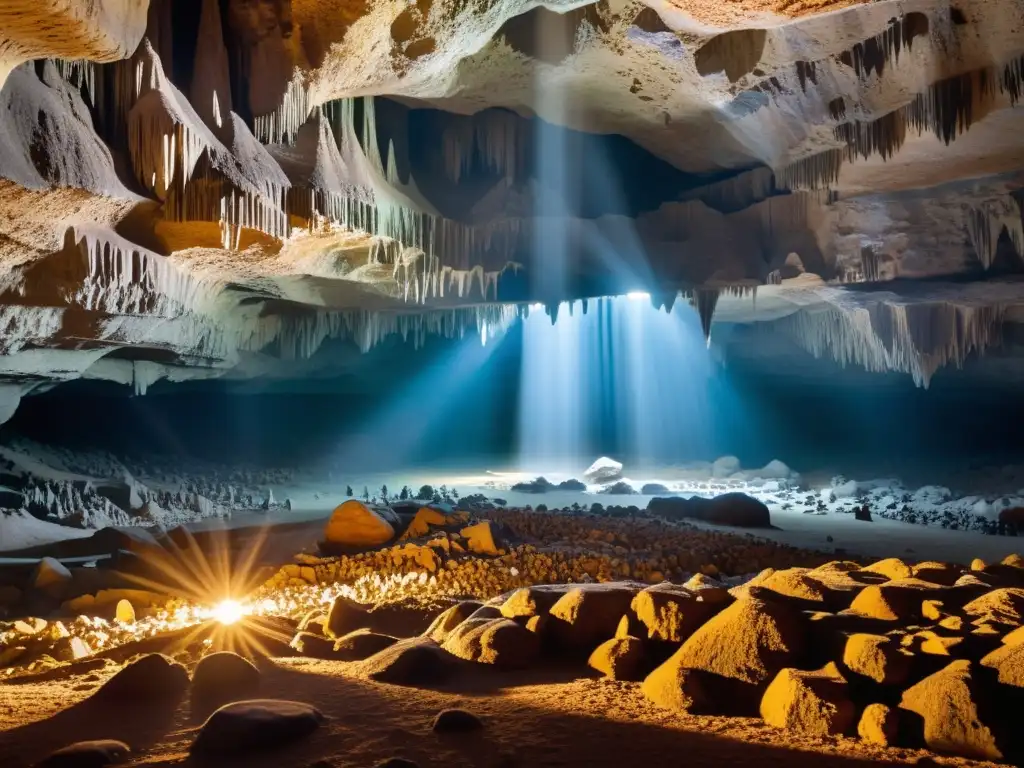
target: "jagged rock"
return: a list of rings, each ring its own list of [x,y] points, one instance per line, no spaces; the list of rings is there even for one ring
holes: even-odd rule
[[[369,612],[367,607],[340,594],[333,601],[325,626],[326,633],[329,637],[337,639],[352,631],[369,626]]]
[[[325,719],[317,708],[305,703],[268,699],[235,702],[220,708],[204,723],[190,749],[193,754],[215,756],[240,755],[271,748],[275,749],[309,736],[323,723]]]
[[[161,654],[148,654],[129,664],[112,676],[93,696],[104,701],[129,703],[145,700],[171,700],[179,698],[189,685],[189,676],[185,667]]]
[[[633,599],[631,605],[632,611],[643,625],[648,639],[680,643],[684,641],[706,621],[725,607],[733,599],[726,594],[725,600],[708,600],[699,592],[695,592],[669,584],[650,587],[640,591]]]
[[[467,619],[477,610],[484,605],[478,601],[461,601],[448,609],[435,618],[423,635],[441,645],[450,633]]]
[[[980,662],[982,666],[990,668],[996,671],[998,682],[1002,684],[1024,689],[1024,645],[1018,643],[1011,645],[1003,645],[995,649],[983,657]]]
[[[551,618],[550,631],[560,643],[570,648],[589,651],[605,640],[613,636],[622,616],[629,611],[633,599],[639,589],[619,584],[577,586],[566,593],[551,607],[549,614]]]
[[[986,619],[1003,624],[1013,626],[1020,626],[1024,621],[1024,589],[1018,588],[999,588],[991,591],[965,604],[962,609],[964,614],[975,619]]]
[[[625,636],[610,639],[598,646],[589,657],[587,666],[600,672],[610,679],[631,681],[639,679],[642,665],[644,660],[644,649],[643,642],[637,637]]]
[[[766,690],[760,705],[761,716],[769,725],[818,736],[840,735],[849,731],[855,722],[855,709],[847,694],[847,682],[833,663],[818,671],[805,671],[789,668],[781,670]]]
[[[367,629],[362,629],[351,632],[340,638],[334,643],[333,650],[334,658],[345,661],[361,661],[392,646],[399,640],[395,637],[373,632]]]
[[[451,672],[452,657],[443,651],[431,639],[413,638],[406,640],[401,640],[360,663],[360,671],[366,677],[375,681],[407,686],[426,685],[442,682]]]
[[[446,516],[436,509],[429,507],[420,507],[417,511],[412,521],[409,526],[402,535],[402,539],[411,538],[417,538],[429,534],[431,526],[442,526],[446,524]]]
[[[123,742],[114,740],[94,740],[77,742],[57,750],[36,764],[36,768],[101,768],[123,762],[131,753],[129,746]]]
[[[325,528],[324,539],[328,545],[357,548],[382,546],[394,538],[397,519],[389,508],[371,505],[354,499],[350,499],[335,508]]]
[[[995,736],[983,719],[979,706],[985,700],[986,694],[976,677],[974,666],[968,660],[956,660],[941,670],[925,678],[903,693],[900,708],[916,714],[923,720],[925,742],[930,749],[973,758],[1000,761],[1003,757],[1003,751],[997,744]]]
[[[468,548],[470,552],[481,555],[496,556],[500,554],[490,521],[484,521],[474,525],[466,527],[460,531],[460,535],[468,540]]]
[[[250,661],[234,653],[228,652],[218,652],[203,657],[194,669],[191,686],[191,700],[193,709],[208,711],[228,702],[252,698],[259,693],[261,682],[261,673]]]
[[[897,738],[899,727],[899,718],[897,710],[880,703],[872,703],[865,707],[858,724],[857,733],[863,741],[881,746],[892,746]]]
[[[646,507],[649,513],[669,519],[680,519],[691,518],[714,524],[738,527],[771,527],[770,510],[762,502],[746,494],[738,492],[731,492],[708,499],[696,496],[686,499],[678,497],[652,498]]]
[[[806,622],[795,609],[783,603],[748,597],[736,601],[706,622],[683,644],[663,666],[703,671],[716,682],[714,689],[704,686],[723,710],[747,710],[756,707],[767,684],[783,668],[799,661],[806,643]]]
[[[900,685],[908,679],[912,666],[913,656],[905,651],[893,638],[879,635],[857,633],[849,636],[846,642],[842,660],[845,667],[850,671],[884,685]]]
[[[439,733],[453,733],[474,731],[483,728],[483,722],[475,715],[465,710],[459,709],[447,709],[439,712],[435,717],[432,724],[432,731]]]

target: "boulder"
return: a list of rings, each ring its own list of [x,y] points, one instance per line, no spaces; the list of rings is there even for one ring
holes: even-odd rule
[[[883,685],[898,685],[904,683],[909,677],[913,661],[913,655],[902,649],[897,641],[890,637],[872,634],[857,633],[849,636],[846,642],[842,659],[844,667],[850,671]]]
[[[862,570],[869,573],[879,574],[891,580],[906,579],[913,577],[912,567],[907,564],[898,558],[888,558],[876,562],[868,566],[865,566]]]
[[[873,703],[866,706],[858,723],[857,733],[863,741],[881,746],[892,746],[897,738],[899,727],[898,711],[882,703]]]
[[[979,663],[983,666],[995,670],[999,683],[1017,688],[1024,688],[1024,645],[1017,644],[1013,645],[1002,645],[983,657]]]
[[[395,537],[395,527],[398,523],[397,516],[387,507],[372,505],[354,499],[350,499],[335,508],[325,528],[324,539],[328,545],[345,548],[366,548],[383,546]]]
[[[995,735],[983,721],[980,705],[987,695],[977,678],[972,663],[967,660],[955,660],[939,671],[925,678],[903,693],[900,708],[917,715],[923,721],[924,741],[930,749],[978,759],[1000,761],[1003,757],[1003,751],[997,744]]]
[[[919,580],[943,586],[953,586],[961,576],[964,570],[961,566],[933,561],[927,561],[911,565],[912,577]]]
[[[463,622],[478,609],[484,606],[481,602],[466,600],[452,606],[435,618],[423,635],[439,644],[443,643],[450,632]]]
[[[336,641],[333,647],[333,658],[345,661],[361,661],[388,648],[398,642],[398,638],[389,635],[373,632],[368,629],[360,629],[347,634]]]
[[[628,636],[615,637],[606,641],[598,646],[589,657],[588,662],[589,667],[601,673],[610,679],[631,681],[638,680],[642,677],[641,672],[644,659],[644,644],[639,638]]]
[[[499,552],[493,530],[489,521],[483,521],[464,528],[460,531],[460,535],[468,540],[468,548],[470,552],[480,555],[497,556]]]
[[[515,590],[500,606],[500,613],[507,618],[529,617],[543,614],[547,614],[564,592],[535,587],[526,587]]]
[[[1018,588],[998,588],[990,591],[965,604],[962,610],[965,615],[977,619],[986,619],[993,623],[1019,627],[1024,621],[1024,589]]]
[[[761,701],[760,712],[765,722],[773,726],[816,736],[832,736],[841,735],[851,730],[855,720],[855,708],[848,695],[848,684],[833,662],[818,671],[805,671],[789,668],[782,669],[767,688]]]
[[[261,681],[261,673],[250,661],[234,653],[228,652],[218,652],[203,657],[196,666],[193,673],[191,688],[191,700],[193,709],[209,711],[229,702],[250,699],[259,693]]]
[[[764,689],[781,669],[799,662],[806,643],[805,619],[792,607],[783,603],[748,597],[737,601],[710,619],[686,641],[664,665],[702,671],[715,678],[714,690],[704,686],[720,702],[723,710],[749,710],[755,708]]]
[[[675,712],[690,714],[699,714],[707,712],[712,709],[706,686],[714,685],[714,679],[702,672],[686,668],[671,659],[656,668],[644,679],[641,689],[645,697],[661,708]]]
[[[436,715],[432,723],[432,731],[440,733],[468,732],[483,729],[483,722],[475,715],[465,710],[455,708],[443,710]]]
[[[901,578],[880,584],[867,586],[858,593],[850,605],[850,610],[864,616],[885,620],[906,622],[921,617],[922,604],[925,599],[940,599],[945,591],[942,587],[911,578]]]
[[[631,603],[632,610],[645,629],[648,639],[677,643],[683,642],[709,619],[721,610],[733,599],[728,595],[725,600],[705,601],[700,593],[669,584],[648,587],[636,594]]]
[[[740,527],[771,528],[770,512],[767,506],[757,499],[746,494],[738,492],[731,492],[709,499],[695,496],[688,499],[677,497],[655,497],[650,500],[647,507],[649,513],[670,519],[678,519],[691,518],[714,524]]]
[[[617,480],[622,476],[623,465],[616,461],[607,457],[600,457],[583,473],[584,479],[592,485],[596,485]]]
[[[51,557],[45,557],[40,560],[33,573],[31,580],[31,584],[33,588],[52,598],[59,599],[66,593],[70,586],[73,578],[70,570],[57,560]]]
[[[323,715],[314,707],[302,702],[267,699],[236,702],[226,705],[215,711],[203,725],[191,747],[191,753],[206,756],[228,756],[241,755],[269,749],[276,749],[306,737],[313,733],[324,721]]]
[[[591,651],[604,640],[613,637],[623,615],[630,611],[633,598],[639,592],[637,588],[621,584],[595,584],[573,588],[557,600],[550,610],[550,631],[555,639],[566,648]]]
[[[325,630],[328,636],[335,639],[342,637],[352,631],[367,627],[370,621],[368,607],[344,596],[340,595],[335,598],[328,615]]]
[[[443,682],[450,673],[452,666],[452,657],[430,640],[423,638],[413,638],[399,641],[389,647],[359,663],[359,671],[365,677],[374,681],[407,686],[428,685]]]
[[[106,702],[127,703],[151,700],[175,700],[181,697],[189,684],[189,676],[185,667],[162,654],[148,654],[128,664],[108,680],[92,697]]]
[[[329,659],[336,658],[334,650],[335,646],[335,640],[311,632],[299,631],[290,642],[290,647],[302,655],[310,658]]]
[[[77,742],[57,750],[36,764],[36,768],[100,768],[122,762],[127,759],[131,751],[128,745],[120,741],[107,739]]]
[[[431,526],[441,526],[445,525],[446,521],[445,515],[436,509],[429,507],[420,507],[417,511],[412,521],[409,526],[402,535],[401,539],[413,538],[425,536],[430,533]]]

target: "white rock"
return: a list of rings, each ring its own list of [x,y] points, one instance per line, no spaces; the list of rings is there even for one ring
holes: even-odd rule
[[[584,478],[594,484],[603,482],[616,480],[620,478],[623,470],[623,465],[616,461],[607,457],[599,457],[584,473]]]

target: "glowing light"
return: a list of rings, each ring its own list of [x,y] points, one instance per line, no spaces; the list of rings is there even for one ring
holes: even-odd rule
[[[542,303],[533,303],[528,306],[531,311],[539,311],[543,310],[544,306]]]
[[[638,291],[631,291],[626,294],[626,297],[631,300],[641,300],[650,298],[650,294],[646,292]]]
[[[488,335],[488,328],[486,323],[483,323],[481,327],[481,344],[486,346]]]
[[[224,625],[230,625],[235,623],[244,617],[249,611],[240,602],[230,599],[226,599],[217,604],[211,611],[211,617]]]

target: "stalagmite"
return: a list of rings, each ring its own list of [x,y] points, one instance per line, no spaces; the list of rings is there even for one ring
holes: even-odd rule
[[[1000,235],[1005,230],[1018,256],[1024,257],[1024,206],[1010,194],[996,199],[979,201],[966,206],[965,221],[968,237],[980,261],[985,269],[990,268],[994,260]]]

